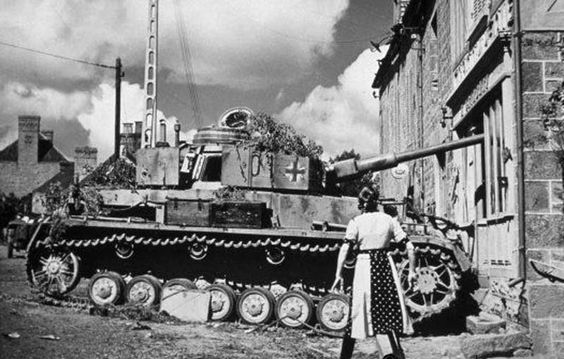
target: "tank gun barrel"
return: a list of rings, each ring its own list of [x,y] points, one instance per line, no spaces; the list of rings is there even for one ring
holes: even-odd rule
[[[484,139],[484,135],[480,134],[450,142],[436,145],[426,148],[397,153],[390,153],[359,160],[353,159],[346,160],[334,163],[329,170],[337,181],[342,182],[360,176],[365,173],[371,171],[376,171],[388,169],[396,166],[397,164],[441,153],[470,146],[482,143]]]

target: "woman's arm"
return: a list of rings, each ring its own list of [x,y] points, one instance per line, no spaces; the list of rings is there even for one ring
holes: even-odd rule
[[[397,219],[393,218],[392,221],[394,235],[396,242],[401,242],[405,241],[405,244],[407,252],[409,265],[408,280],[409,285],[411,286],[415,280],[416,276],[416,270],[415,272],[416,262],[416,258],[415,254],[414,245],[410,242],[408,237],[401,227],[400,223]]]
[[[415,280],[416,274],[415,270],[416,264],[416,258],[415,254],[414,245],[409,241],[407,241],[406,246],[409,264],[408,281],[409,285],[411,286]]]
[[[342,284],[343,279],[342,275],[342,271],[347,255],[349,248],[349,243],[345,242],[341,247],[338,255],[337,262],[335,277],[335,280],[331,288],[331,291],[335,291],[339,285],[340,284]]]

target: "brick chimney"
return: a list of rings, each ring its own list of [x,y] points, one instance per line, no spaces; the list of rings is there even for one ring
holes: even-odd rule
[[[39,140],[40,120],[40,116],[18,116],[18,165],[33,165],[38,163],[38,148]]]
[[[86,147],[79,147],[75,148],[74,170],[75,178],[77,175],[79,180],[84,179],[87,175],[95,169],[97,165],[97,148],[85,146]]]
[[[41,133],[49,142],[53,143],[54,135],[54,131],[52,130],[41,130]]]

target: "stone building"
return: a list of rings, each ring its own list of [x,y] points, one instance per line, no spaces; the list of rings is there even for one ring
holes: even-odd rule
[[[480,134],[486,136],[482,144],[415,161],[409,162],[409,176],[398,180],[390,170],[382,174],[382,190],[386,197],[403,198],[411,194],[416,209],[474,227],[475,236],[467,245],[481,286],[489,293],[483,300],[484,308],[530,329],[535,353],[554,355],[564,352],[564,284],[550,282],[535,272],[527,262],[534,258],[544,265],[564,269],[564,222],[562,198],[562,169],[558,161],[554,141],[563,114],[559,111],[550,122],[543,118],[541,108],[564,78],[564,1],[472,0],[394,0],[396,21],[388,52],[382,61],[372,87],[379,88],[380,112],[381,152],[402,152]]]
[[[0,190],[5,193],[13,193],[19,197],[25,196],[61,172],[65,172],[68,166],[72,166],[72,162],[53,145],[53,131],[40,131],[40,116],[18,116],[18,139],[0,151]]]
[[[40,116],[18,116],[18,139],[0,151],[0,191],[6,194],[13,193],[18,197],[23,197],[31,194],[31,213],[43,213],[45,209],[45,195],[54,183],[64,189],[71,185],[74,178],[82,179],[97,166],[97,149],[89,147],[76,147],[74,162],[70,161],[66,156],[53,145],[54,132],[50,130],[40,130]]]

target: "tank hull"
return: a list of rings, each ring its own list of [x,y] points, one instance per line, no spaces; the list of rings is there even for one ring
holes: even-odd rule
[[[55,279],[46,285],[37,275],[48,268],[57,256],[66,268],[77,267],[72,279],[92,278],[100,273],[116,273],[125,278],[139,278],[149,273],[163,283],[178,278],[184,278],[194,282],[202,289],[214,283],[221,283],[240,295],[251,288],[263,288],[271,290],[277,297],[291,290],[299,290],[306,294],[317,303],[332,295],[329,291],[334,278],[334,269],[343,236],[343,231],[330,231],[278,228],[253,229],[241,228],[190,227],[119,218],[102,218],[74,217],[52,226],[50,230],[43,229],[30,243],[28,259],[28,273],[31,284],[38,286],[47,294],[60,295],[69,292],[76,283],[70,281],[71,276],[63,278],[64,288]],[[413,319],[417,320],[440,312],[447,308],[455,298],[461,273],[469,269],[470,264],[461,248],[450,241],[437,235],[412,233],[410,239],[416,246],[419,287],[404,286],[404,290]],[[405,249],[396,246],[391,248],[391,254],[397,265],[403,283],[407,285],[407,257]],[[351,286],[354,264],[345,271],[345,289]],[[47,236],[48,232],[60,232],[59,237]],[[67,258],[76,258],[76,265]],[[64,227],[61,231],[52,229],[56,227]]]

